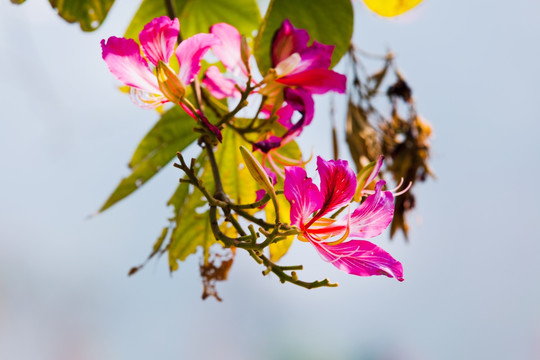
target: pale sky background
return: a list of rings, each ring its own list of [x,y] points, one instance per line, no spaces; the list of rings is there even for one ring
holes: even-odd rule
[[[417,210],[410,216],[412,228],[408,245],[400,236],[390,242],[385,234],[376,242],[404,264],[406,280],[402,283],[383,277],[362,278],[346,275],[323,262],[307,244],[296,243],[284,263],[304,263],[303,278],[312,279],[327,277],[340,283],[339,289],[307,290],[280,283],[275,277],[262,277],[258,265],[240,251],[228,280],[218,286],[224,302],[202,301],[196,256],[191,258],[170,278],[165,259],[152,263],[131,279],[126,276],[128,269],[144,260],[170,212],[165,206],[180,174],[170,166],[133,196],[98,217],[88,219],[128,171],[126,165],[135,147],[157,118],[155,112],[139,109],[115,88],[118,84],[101,59],[100,39],[122,34],[137,6],[136,1],[119,0],[98,32],[87,34],[57,18],[46,1],[29,1],[20,7],[2,0],[0,8],[0,359],[88,360],[147,359],[362,359],[379,360],[540,359],[540,219],[538,181],[540,174],[540,117],[538,110],[540,90],[540,2],[533,0],[499,1],[428,1],[401,19],[388,21],[369,12],[357,1],[354,42],[365,50],[381,53],[391,46],[412,86],[421,113],[434,126],[431,163],[439,179],[417,186]],[[318,116],[300,140],[303,150],[330,157],[329,127],[324,99],[319,99]]]

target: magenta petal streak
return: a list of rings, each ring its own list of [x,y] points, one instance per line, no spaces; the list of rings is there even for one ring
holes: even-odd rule
[[[384,275],[395,278],[399,281],[404,281],[402,264],[385,251],[379,247],[370,242],[361,240],[351,240],[339,244],[330,246],[319,242],[311,242],[323,259],[329,262],[340,270],[353,275],[361,276]]]

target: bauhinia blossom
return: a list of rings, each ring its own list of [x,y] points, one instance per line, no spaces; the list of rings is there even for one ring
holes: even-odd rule
[[[391,222],[394,211],[393,194],[389,191],[381,191],[386,181],[380,180],[376,183],[374,193],[366,198],[359,206],[352,210],[350,204],[357,189],[356,176],[345,160],[326,161],[318,156],[317,161],[317,170],[320,176],[320,188],[316,186],[302,167],[285,167],[284,195],[291,204],[290,223],[300,229],[298,238],[313,245],[322,258],[344,272],[360,276],[385,275],[403,281],[403,266],[383,249],[366,240],[380,235]],[[342,215],[336,219],[331,217],[332,213],[343,208]],[[383,162],[381,157],[377,163]]]
[[[273,156],[269,153],[271,149],[277,148],[300,135],[304,127],[309,125],[313,119],[314,109],[313,94],[323,94],[329,91],[344,93],[346,89],[346,80],[345,76],[329,69],[334,46],[322,44],[315,41],[308,47],[310,37],[306,30],[295,28],[287,18],[273,38],[271,53],[273,70],[265,78],[266,85],[259,92],[268,97],[274,106],[284,100],[285,105],[278,110],[279,121],[287,130],[283,136],[270,136],[263,140],[256,143],[253,147],[267,154],[270,161]],[[298,121],[292,123],[292,114],[296,110],[302,115]]]
[[[212,50],[231,75],[231,77],[225,77],[221,72],[217,66],[210,66],[206,72],[202,82],[213,96],[218,99],[222,99],[228,97],[240,97],[240,92],[237,88],[244,89],[247,82],[250,72],[242,56],[242,51],[246,53],[244,56],[249,59],[248,49],[242,49],[242,36],[234,26],[224,23],[220,23],[213,25],[210,29],[210,33],[217,37],[221,42],[212,46]]]
[[[144,108],[153,108],[168,102],[172,102],[183,107],[188,114],[195,119],[200,121],[220,138],[221,134],[208,120],[193,107],[185,97],[187,86],[195,79],[201,68],[200,61],[209,49],[221,41],[213,34],[197,34],[184,40],[176,47],[180,26],[178,19],[172,20],[165,16],[154,19],[145,25],[139,36],[140,46],[132,39],[113,37],[101,41],[102,55],[112,74],[119,80],[131,88],[132,100],[138,105]],[[178,60],[179,68],[177,72],[172,69],[171,60],[173,52]]]
[[[272,44],[271,56],[272,65],[275,70],[275,82],[284,86],[295,88],[301,88],[308,91],[313,94],[323,94],[329,91],[334,91],[340,93],[344,93],[346,89],[346,77],[343,75],[329,69],[331,62],[332,55],[335,45],[325,45],[315,41],[309,46],[307,45],[310,39],[308,32],[303,29],[296,29],[287,18],[275,35]],[[270,85],[268,91],[270,91]]]

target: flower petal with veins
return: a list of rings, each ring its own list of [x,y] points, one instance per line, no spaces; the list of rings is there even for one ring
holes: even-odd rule
[[[169,63],[170,58],[174,52],[175,47],[178,37],[180,26],[178,19],[171,20],[168,16],[163,16],[154,19],[144,26],[143,30],[139,33],[139,38],[141,46],[147,59],[156,67],[159,61],[166,63]]]
[[[112,74],[119,80],[127,85],[147,92],[161,94],[159,89],[156,77],[150,69],[146,61],[141,55],[139,46],[133,39],[120,38],[112,36],[107,41],[101,40],[102,56]]]
[[[335,245],[327,245],[323,243],[314,241],[310,241],[322,258],[330,263],[340,270],[353,275],[361,276],[384,275],[395,278],[399,281],[403,281],[403,268],[402,264],[385,251],[371,242],[360,240],[351,240]]]
[[[193,80],[200,70],[201,66],[199,63],[211,46],[219,44],[220,40],[213,34],[197,34],[182,41],[177,48],[175,52],[179,62],[180,68],[178,76],[184,85],[185,86],[189,85]]]
[[[212,50],[222,63],[229,70],[235,75],[243,74],[247,79],[248,72],[242,60],[241,53],[241,35],[235,27],[225,23],[219,23],[214,25],[210,28],[210,32],[216,36],[222,43],[212,46]]]

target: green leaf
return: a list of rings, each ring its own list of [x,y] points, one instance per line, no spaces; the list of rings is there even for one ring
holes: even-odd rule
[[[222,22],[225,22],[236,27],[241,34],[251,37],[253,32],[258,28],[261,18],[258,6],[255,0],[236,0],[232,1],[222,0],[176,0],[177,8],[183,3],[182,11],[179,16],[181,25],[182,36],[188,37],[201,32],[208,32],[211,25]]]
[[[173,231],[168,249],[170,270],[174,271],[178,269],[178,261],[184,261],[190,255],[197,251],[197,247],[201,246],[210,241],[215,241],[210,226],[209,216],[207,211],[203,212],[197,209],[204,206],[207,203],[203,200],[203,196],[198,189],[193,189],[192,193],[186,198],[180,209],[180,212],[176,220],[177,225]]]
[[[179,18],[181,26],[181,34],[185,38],[201,32],[207,33],[211,25],[221,22],[225,22],[234,26],[238,29],[240,33],[248,37],[252,36],[253,31],[257,29],[260,23],[261,17],[257,4],[255,0],[236,0],[232,1],[222,0],[174,0],[176,15]],[[156,17],[167,15],[167,11],[163,0],[144,0],[129,26],[124,37],[132,38],[138,41],[138,34],[147,23]]]
[[[108,208],[132,193],[154,176],[158,171],[173,159],[177,152],[181,151],[193,142],[199,135],[192,130],[196,124],[192,118],[179,107],[175,106],[171,110],[167,111],[143,139],[138,146],[131,160],[129,165],[132,170],[131,174],[123,179],[106,201],[99,211],[102,212]]]
[[[52,7],[57,10],[59,16],[70,23],[78,22],[83,31],[94,31],[101,25],[115,0],[49,0]]]
[[[143,27],[154,18],[166,15],[166,10],[164,0],[143,0],[143,1],[138,10],[131,21],[128,27],[124,36],[127,38],[131,38],[139,42],[138,36]]]
[[[26,1],[24,0],[12,0],[10,1],[14,4],[21,4]]]
[[[332,67],[336,64],[346,52],[349,46],[352,35],[354,18],[352,5],[350,0],[272,0],[255,40],[255,55],[260,71],[264,75],[271,66],[270,53],[273,36],[284,20],[288,18],[296,28],[306,29],[312,40],[316,40],[324,44],[336,46],[332,58]]]

